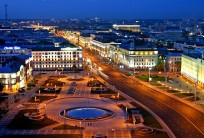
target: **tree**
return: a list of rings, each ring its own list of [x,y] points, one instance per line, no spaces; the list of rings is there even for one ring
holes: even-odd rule
[[[0,85],[0,92],[2,93],[4,86],[1,82]]]

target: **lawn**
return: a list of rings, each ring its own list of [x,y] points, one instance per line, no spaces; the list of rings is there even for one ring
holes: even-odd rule
[[[62,124],[64,125],[60,125],[52,129],[55,130],[72,130],[81,129],[85,129],[82,127],[78,127],[77,125],[75,126],[68,125],[66,124]]]
[[[58,96],[36,96],[36,100],[35,102],[35,97],[31,97],[31,99],[27,102],[36,103],[41,103],[48,100],[56,98]]]
[[[154,133],[156,134],[151,135],[147,135],[143,136],[135,134],[134,137],[135,138],[169,138],[168,134],[165,132],[160,131],[156,130],[154,130]]]
[[[53,134],[51,135],[11,135],[3,136],[0,138],[80,138],[82,137],[78,134]]]
[[[172,93],[177,93],[181,91],[176,90],[168,89],[167,92]]]
[[[161,76],[153,75],[152,77],[151,75],[152,81],[151,82],[161,81],[165,81],[165,77]],[[141,80],[147,82],[149,81],[149,76],[145,75],[137,75],[136,77]]]
[[[7,127],[8,129],[17,130],[33,130],[40,129],[47,126],[52,125],[57,123],[57,122],[45,117],[43,120],[37,121],[31,120],[27,118],[24,114],[29,112],[30,113],[37,111],[34,109],[27,109],[25,110],[21,110],[14,118],[9,124]]]
[[[186,100],[191,102],[195,101],[195,97],[193,96],[186,99]],[[196,101],[200,100],[201,98],[197,96],[196,99]]]
[[[189,97],[190,96],[194,96],[194,94],[192,93],[179,93],[174,95],[177,96],[181,98]]]
[[[111,90],[111,89],[106,90],[108,91],[101,91],[103,92],[97,91],[92,91],[91,89],[91,94],[103,94],[101,95],[106,94],[118,94],[116,92]]]
[[[109,95],[102,95],[99,97],[103,97],[115,100],[115,101],[120,100],[118,101],[122,101],[126,100],[126,98],[120,95],[119,94],[119,98],[118,100],[118,95],[113,95],[107,94]]]
[[[144,119],[144,125],[151,127],[153,127],[161,129],[162,127],[156,119],[148,112],[136,103],[134,102],[130,102],[130,104],[131,104],[137,108],[140,112],[142,115]]]
[[[87,86],[90,87],[100,87],[102,84],[103,88],[105,85],[98,80],[94,80],[92,81],[91,79],[89,82],[88,80]]]
[[[56,79],[48,79],[48,81],[47,79],[43,85],[44,86],[56,86],[54,85],[59,86],[63,86],[64,84],[64,82],[59,81]]]
[[[40,88],[40,93],[43,94],[56,94],[54,93],[59,94],[61,92],[61,88],[56,89],[56,91],[54,90],[45,90],[45,88]],[[37,90],[36,93],[39,93],[39,90]]]

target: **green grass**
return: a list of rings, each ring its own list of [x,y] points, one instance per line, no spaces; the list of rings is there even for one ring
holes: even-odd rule
[[[36,100],[35,102],[35,97],[31,97],[31,99],[27,102],[36,103],[41,103],[48,100],[55,98],[57,97],[55,96],[36,96]]]
[[[154,82],[149,83],[154,86],[161,87],[159,86],[164,86],[159,83],[155,82]]]
[[[57,123],[57,122],[45,117],[43,120],[37,121],[31,120],[24,116],[24,114],[30,112],[28,113],[36,112],[36,110],[34,109],[28,109],[24,110],[21,110],[14,118],[9,124],[7,127],[8,129],[17,130],[33,130],[40,129],[47,126],[52,125]]]
[[[177,93],[181,91],[176,90],[168,89],[167,92],[172,93]]]
[[[195,100],[195,97],[193,96],[188,98],[185,100],[192,102]],[[201,98],[200,97],[196,97],[196,101],[200,100]]]
[[[130,104],[131,104],[137,108],[139,110],[143,117],[144,121],[144,125],[151,127],[153,127],[157,128],[162,129],[162,127],[158,121],[148,112],[136,103],[134,102],[130,102]]]
[[[64,125],[60,125],[52,129],[55,130],[75,130],[78,129],[76,130],[81,129],[85,129],[83,127],[73,126],[69,125],[65,124],[67,125],[63,124]]]
[[[161,81],[165,81],[165,77],[153,75],[152,77],[151,75],[152,81],[151,82]],[[149,81],[149,76],[145,75],[137,75],[136,77],[141,80],[147,82]]]
[[[118,95],[101,95],[101,97],[103,97],[115,100],[117,101],[118,99]],[[119,97],[119,101],[123,101],[127,99],[126,98],[120,95]]]
[[[102,93],[99,91],[91,91],[91,94],[103,94],[101,95],[106,94],[118,94],[116,92],[109,89],[107,91],[103,91]]]
[[[179,93],[174,95],[177,96],[181,98],[189,97],[190,96],[194,96],[194,94],[192,93]]]
[[[60,93],[62,88],[56,88],[56,92],[55,90],[49,91],[45,90],[44,88],[40,88],[40,93],[43,94],[56,94],[54,93],[59,94]],[[39,90],[38,90],[35,92],[39,94]]]
[[[156,131],[155,135],[143,136],[139,135],[135,135],[135,138],[169,138],[168,134],[165,132],[154,130],[155,131]]]
[[[59,86],[63,86],[64,84],[64,82],[59,81],[56,79],[48,79],[48,81],[47,79],[43,85],[44,86],[56,86],[54,85]]]
[[[78,134],[53,134],[51,135],[11,135],[3,136],[0,138],[80,138],[82,137]]]

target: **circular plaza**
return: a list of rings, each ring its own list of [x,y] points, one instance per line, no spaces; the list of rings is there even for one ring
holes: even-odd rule
[[[68,98],[57,99],[50,102],[46,104],[46,108],[45,111],[47,116],[52,119],[59,122],[64,123],[66,120],[66,123],[75,126],[81,124],[84,126],[89,123],[93,124],[92,127],[102,128],[106,127],[107,128],[126,128],[125,120],[126,116],[124,115],[126,115],[122,109],[118,107],[116,103],[104,100],[92,98],[76,97],[66,97]]]

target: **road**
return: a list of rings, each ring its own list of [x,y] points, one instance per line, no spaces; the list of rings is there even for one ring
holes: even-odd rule
[[[178,138],[203,138],[204,136],[204,114],[198,110],[180,101],[159,92],[143,85],[140,82],[134,81],[128,77],[125,76],[118,71],[102,64],[97,59],[85,52],[84,55],[85,57],[89,57],[92,61],[102,68],[104,73],[110,77],[108,78],[112,78],[105,81],[107,81],[118,89],[122,91],[139,102],[145,105],[146,106],[159,116],[167,125]]]

